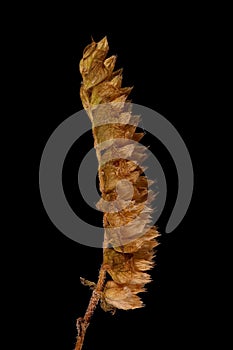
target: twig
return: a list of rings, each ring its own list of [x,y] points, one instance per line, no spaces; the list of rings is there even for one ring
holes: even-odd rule
[[[77,320],[77,325],[78,335],[75,350],[81,350],[82,348],[86,332],[91,320],[91,318],[98,303],[100,299],[102,291],[103,291],[106,273],[106,267],[104,263],[100,268],[98,280],[96,287],[93,291],[85,314],[84,317],[79,317]]]

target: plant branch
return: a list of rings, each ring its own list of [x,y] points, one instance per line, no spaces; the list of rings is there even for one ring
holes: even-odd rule
[[[93,291],[85,314],[84,317],[79,317],[77,320],[77,325],[78,335],[75,350],[81,350],[82,348],[86,332],[91,320],[91,318],[98,303],[101,297],[101,295],[103,291],[106,274],[106,268],[105,264],[102,264],[102,265],[99,272],[98,283],[97,281],[96,287]]]

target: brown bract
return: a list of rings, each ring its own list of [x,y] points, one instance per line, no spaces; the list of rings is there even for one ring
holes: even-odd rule
[[[103,262],[109,276],[101,295],[101,306],[106,311],[111,311],[116,308],[125,310],[139,308],[144,305],[137,293],[145,291],[144,285],[152,280],[147,272],[153,267],[154,248],[158,245],[156,238],[160,235],[155,227],[151,225],[151,203],[154,197],[153,193],[149,188],[152,182],[144,176],[142,163],[146,157],[144,149],[139,143],[144,133],[135,133],[140,118],[132,114],[131,105],[127,100],[128,96],[132,89],[131,87],[122,87],[122,69],[114,71],[116,56],[106,58],[109,48],[106,36],[99,43],[93,42],[84,49],[83,57],[80,63],[80,70],[83,80],[80,92],[83,105],[92,123],[94,142],[99,163],[98,172],[102,197],[97,205],[98,209],[104,211],[103,224],[105,232]]]

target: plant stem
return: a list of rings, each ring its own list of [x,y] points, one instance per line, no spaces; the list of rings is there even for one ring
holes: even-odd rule
[[[98,303],[101,296],[102,291],[103,291],[106,273],[106,265],[102,264],[99,272],[98,283],[97,281],[96,287],[93,291],[85,314],[84,317],[79,317],[77,320],[77,325],[78,335],[75,350],[81,350],[82,348],[86,332],[91,320],[91,318]]]

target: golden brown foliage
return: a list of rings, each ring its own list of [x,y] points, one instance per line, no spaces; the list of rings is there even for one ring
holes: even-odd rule
[[[112,280],[107,281],[104,287],[101,298],[101,307],[106,311],[112,311],[116,308],[125,310],[139,308],[144,305],[137,293],[145,291],[144,285],[150,281],[150,275],[146,271],[153,267],[154,248],[158,245],[156,238],[159,234],[154,226],[150,227],[151,213],[150,203],[155,196],[149,188],[151,182],[143,174],[143,169],[140,165],[145,158],[143,149],[138,142],[143,137],[143,133],[135,133],[140,117],[132,115],[130,104],[126,103],[128,96],[132,89],[131,87],[121,87],[122,81],[122,69],[113,72],[117,56],[106,57],[109,49],[106,37],[97,43],[93,41],[84,51],[83,57],[80,63],[80,70],[83,80],[80,92],[82,102],[92,123],[94,142],[99,163],[98,172],[102,197],[96,207],[104,212],[103,223],[105,231],[103,264]]]

